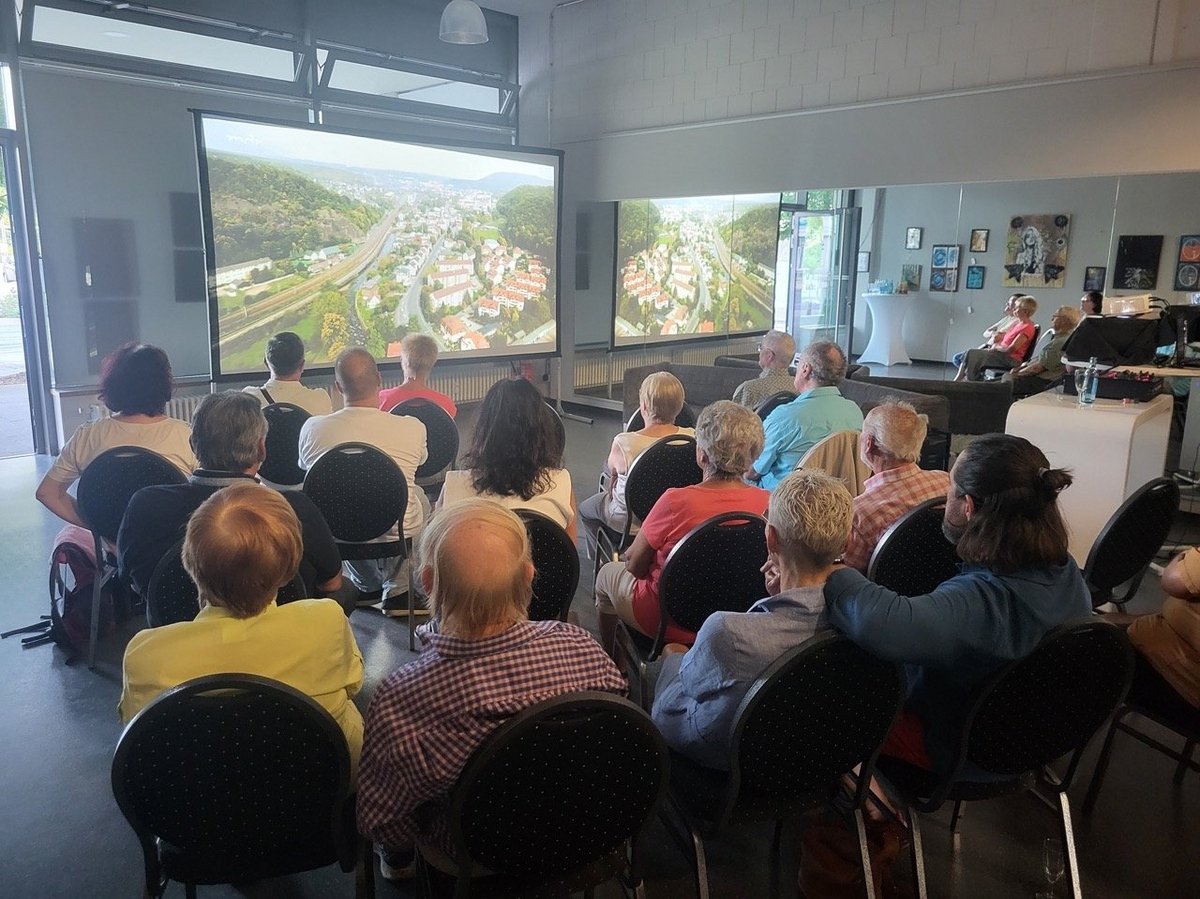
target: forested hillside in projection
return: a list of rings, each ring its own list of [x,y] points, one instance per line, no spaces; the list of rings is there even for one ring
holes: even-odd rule
[[[520,185],[507,192],[497,201],[496,212],[500,229],[507,240],[514,245],[550,260],[554,259],[556,222],[554,190],[549,186]]]
[[[265,257],[279,261],[324,246],[358,242],[383,215],[383,210],[341,195],[292,170],[267,162],[210,153],[208,159],[215,251],[223,266]]]
[[[723,224],[720,228],[721,236],[735,253],[752,262],[770,268],[774,268],[779,242],[779,205],[760,205],[748,209],[730,223]]]

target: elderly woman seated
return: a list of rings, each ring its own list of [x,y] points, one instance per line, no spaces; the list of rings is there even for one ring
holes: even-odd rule
[[[377,688],[368,712],[357,808],[360,832],[379,843],[383,876],[392,881],[413,876],[413,844],[420,841],[423,855],[436,864],[453,850],[446,820],[446,800],[473,751],[504,721],[532,704],[565,693],[594,690],[624,695],[625,680],[587,632],[568,622],[527,620],[534,572],[526,530],[516,515],[494,502],[474,498],[438,511],[419,538],[416,575],[430,599],[438,630],[430,635],[418,659],[391,673]]]
[[[682,434],[690,436],[695,434],[694,429],[677,427],[674,423],[684,404],[685,398],[683,385],[675,376],[667,372],[655,372],[645,378],[639,388],[639,409],[646,424],[641,430],[618,433],[614,438],[605,469],[606,482],[604,491],[591,496],[580,505],[580,514],[590,534],[596,534],[601,523],[617,532],[624,528],[628,513],[625,503],[625,487],[630,469],[643,452],[662,438]]]
[[[352,700],[363,683],[363,660],[340,604],[331,599],[303,599],[277,607],[275,599],[278,588],[294,579],[303,553],[300,524],[290,505],[276,492],[253,482],[223,487],[203,503],[189,518],[183,550],[183,565],[199,589],[201,610],[194,620],[141,631],[130,640],[124,656],[123,689],[119,705],[120,718],[126,722],[158,695],[184,682],[204,675],[232,672],[256,675],[280,681],[313,698],[331,714],[345,733],[355,767],[361,751],[363,722]]]
[[[471,445],[464,458],[465,469],[447,472],[438,504],[439,508],[472,498],[490,499],[509,509],[528,509],[546,515],[564,528],[574,540],[576,533],[576,512],[570,474],[562,465],[563,445],[551,411],[536,388],[525,379],[508,379],[495,383],[484,398],[473,433]]]
[[[672,549],[692,528],[710,518],[728,512],[746,512],[764,515],[771,495],[764,489],[746,485],[741,477],[761,451],[763,443],[762,422],[754,412],[731,401],[718,401],[703,409],[696,426],[697,462],[704,474],[702,482],[693,486],[668,489],[655,504],[622,562],[607,562],[597,573],[595,592],[601,641],[611,653],[618,619],[647,636],[657,634],[661,612],[657,590],[662,569]],[[668,641],[691,645],[696,634],[669,623],[665,634]]]

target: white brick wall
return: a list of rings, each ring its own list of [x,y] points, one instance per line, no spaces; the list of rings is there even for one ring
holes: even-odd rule
[[[554,12],[550,123],[552,140],[561,142],[632,129],[842,105],[1057,78],[1063,76],[1200,59],[1200,0],[588,0]]]

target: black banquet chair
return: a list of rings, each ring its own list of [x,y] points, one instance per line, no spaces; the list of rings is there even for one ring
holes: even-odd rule
[[[454,852],[453,896],[472,895],[523,897],[566,894],[586,890],[619,875],[634,888],[635,895],[644,896],[636,856],[631,848],[665,793],[668,763],[665,742],[648,716],[627,700],[602,692],[567,694],[533,705],[498,727],[470,757],[449,799],[448,824]],[[418,856],[427,896],[450,893],[450,876],[433,869]],[[495,873],[472,879],[471,871],[481,867]]]
[[[1089,552],[1082,574],[1091,594],[1094,607],[1111,601],[1122,609],[1136,592],[1151,562],[1166,540],[1180,503],[1180,489],[1170,478],[1157,478],[1144,485],[1127,498],[1104,526]],[[1119,597],[1113,594],[1122,583],[1129,585]]]
[[[918,899],[927,897],[919,819],[913,809],[932,813],[948,801],[955,802],[950,829],[956,832],[961,803],[1031,791],[1035,786],[1054,795],[1060,818],[1066,878],[1072,899],[1082,899],[1068,792],[1087,743],[1125,698],[1133,671],[1133,650],[1122,628],[1095,619],[1061,626],[1047,635],[1029,655],[1003,668],[981,685],[967,714],[953,769],[942,778],[899,760],[881,756],[877,768],[900,793],[909,805],[913,865]],[[1055,776],[1047,766],[1069,754],[1065,774]],[[968,771],[987,772],[988,780]]]
[[[535,573],[533,584],[533,597],[529,612],[529,620],[567,620],[567,616],[580,579],[580,561],[577,548],[565,530],[553,520],[537,511],[522,509],[515,512],[523,521],[529,538]]]
[[[146,606],[147,625],[152,628],[194,619],[199,612],[199,601],[198,590],[183,565],[182,558],[183,541],[179,540],[170,547],[156,565],[147,587]],[[275,601],[280,605],[306,597],[307,591],[298,573],[289,583],[280,588]]]
[[[865,826],[861,809],[878,751],[898,712],[903,694],[902,670],[897,665],[877,659],[838,634],[830,632],[813,637],[783,655],[759,676],[737,710],[732,731],[728,771],[706,768],[672,751],[669,802],[673,815],[662,814],[669,831],[694,861],[698,897],[706,899],[709,893],[703,838],[716,838],[731,827],[750,822],[774,821],[776,825],[772,854],[772,873],[777,875],[783,823],[809,809],[819,807],[836,796],[842,776],[861,764],[853,807],[863,860],[867,862]],[[871,873],[864,871],[869,899],[873,899]]]
[[[406,554],[403,521],[408,501],[407,482],[403,473],[392,459],[377,449],[364,443],[347,442],[333,447],[315,462],[304,479],[303,490],[322,513],[334,537],[343,561],[389,558]],[[370,542],[388,533],[393,526],[398,527],[398,539],[381,542]]]
[[[697,632],[711,613],[719,611],[743,612],[767,595],[762,566],[766,560],[765,518],[751,513],[731,512],[715,516],[696,526],[673,547],[662,569],[658,588],[661,613],[657,634],[652,639],[620,623],[616,632],[616,645],[631,682],[636,671],[640,704],[645,708],[649,701],[646,672],[648,664],[658,658],[664,646],[668,621],[685,630]]]
[[[425,424],[427,439],[427,460],[416,470],[416,483],[423,487],[435,487],[443,483],[445,472],[455,463],[459,448],[459,433],[454,420],[437,404],[427,399],[415,398],[400,403],[391,410],[392,415],[413,417]]]
[[[189,899],[195,899],[195,885],[250,882],[338,864],[344,872],[356,871],[356,897],[374,896],[373,871],[369,845],[360,840],[355,827],[350,758],[345,736],[330,714],[312,699],[279,682],[243,674],[220,674],[191,680],[162,694],[134,717],[120,737],[112,761],[111,782],[117,804],[142,846],[145,871],[145,896],[162,897],[169,881],[183,882]]]
[[[673,423],[676,427],[689,428],[695,428],[697,417],[693,409],[685,402]],[[636,409],[627,422],[624,429],[626,432],[642,430],[646,425],[640,409]]]
[[[792,391],[780,391],[763,400],[754,410],[757,415],[764,421],[776,408],[789,403],[799,395]]]
[[[77,500],[80,513],[93,535],[95,554],[100,570],[93,583],[88,659],[88,668],[94,668],[99,626],[102,591],[105,585],[117,576],[116,562],[105,553],[103,544],[115,545],[121,521],[133,494],[145,486],[181,484],[186,480],[178,468],[161,455],[141,447],[123,446],[102,452],[82,471],[77,488]]]
[[[961,561],[954,545],[947,540],[942,531],[945,503],[945,498],[934,498],[917,506],[896,520],[881,536],[869,561],[867,573],[868,579],[903,596],[920,596],[931,592],[947,580],[957,575]]]
[[[300,430],[311,415],[304,409],[291,403],[271,403],[263,408],[263,414],[267,421],[266,455],[258,473],[263,480],[277,487],[298,489],[305,477],[305,472],[298,464]]]
[[[694,485],[701,482],[703,474],[696,461],[696,440],[692,437],[677,434],[665,437],[650,446],[635,459],[628,472],[625,489],[625,500],[627,511],[624,527],[619,533],[602,523],[597,535],[596,571],[604,561],[612,560],[632,543],[632,530],[635,520],[639,523],[648,515],[657,501],[667,489]]]

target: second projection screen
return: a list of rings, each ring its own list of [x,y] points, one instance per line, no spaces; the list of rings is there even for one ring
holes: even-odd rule
[[[773,300],[780,202],[779,194],[625,200],[617,208],[617,263],[612,345],[622,347],[661,342],[751,334],[768,330],[774,321]]]

